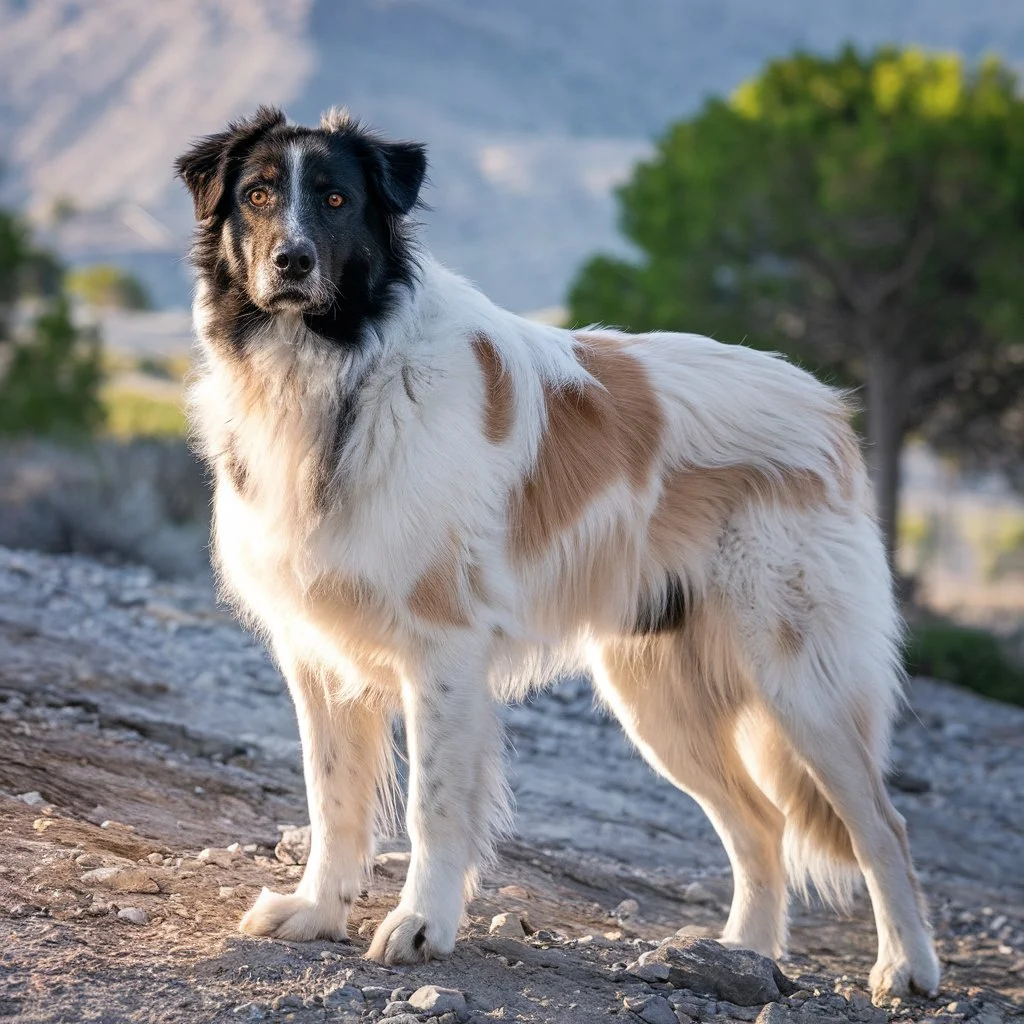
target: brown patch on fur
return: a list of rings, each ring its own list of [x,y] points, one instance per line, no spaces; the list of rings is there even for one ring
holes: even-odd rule
[[[478,332],[473,336],[472,347],[483,376],[485,393],[484,428],[485,437],[491,444],[500,444],[507,440],[511,432],[514,416],[515,398],[511,376],[502,364],[500,356],[492,341],[483,332]]]
[[[539,557],[557,535],[571,527],[583,514],[589,504],[616,480],[625,478],[639,489],[648,483],[661,440],[663,415],[643,364],[610,340],[593,336],[580,336],[579,364],[598,380],[600,387],[588,381],[557,386],[545,382],[544,389],[548,425],[538,447],[536,464],[511,504],[510,543],[514,555],[531,559]]]
[[[315,579],[305,592],[306,612],[318,626],[330,635],[341,640],[345,652],[362,666],[372,666],[378,675],[383,666],[392,662],[395,651],[394,637],[395,625],[394,618],[379,595],[365,581],[332,573],[325,573]]]
[[[713,545],[737,509],[756,501],[775,503],[787,508],[808,509],[827,503],[826,484],[820,477],[806,470],[781,469],[778,476],[769,476],[753,467],[736,466],[721,468],[677,469],[666,476],[660,498],[649,525],[649,535],[653,554],[660,564],[668,566],[685,565],[690,556]]]
[[[409,599],[409,607],[415,614],[432,623],[449,626],[468,626],[469,622],[462,604],[460,593],[460,565],[457,545],[451,540],[444,551],[425,573],[415,583]]]
[[[247,497],[249,493],[249,479],[248,468],[245,461],[239,454],[234,446],[234,442],[230,441],[222,454],[221,464],[232,486],[241,497]]]
[[[483,576],[482,570],[479,564],[471,561],[468,565],[467,570],[467,580],[470,591],[475,600],[483,604],[487,604],[488,596]]]
[[[794,623],[784,618],[780,622],[777,634],[778,644],[783,653],[791,657],[797,656],[803,648],[804,640],[802,633]]]
[[[599,335],[581,335],[576,336],[583,346],[578,350],[578,361],[604,388],[610,398],[614,412],[613,433],[607,440],[608,450],[606,454],[614,460],[639,490],[647,484],[661,441],[664,417],[657,397],[651,385],[647,370],[639,360],[610,338]]]

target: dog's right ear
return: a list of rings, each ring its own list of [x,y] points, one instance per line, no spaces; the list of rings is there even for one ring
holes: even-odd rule
[[[279,109],[261,106],[252,117],[232,122],[225,131],[204,137],[175,162],[176,174],[181,177],[193,198],[196,220],[201,223],[208,222],[215,214],[222,200],[229,175],[233,166],[253,143],[266,132],[285,123],[285,115]]]

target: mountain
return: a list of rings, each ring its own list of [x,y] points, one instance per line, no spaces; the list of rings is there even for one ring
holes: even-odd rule
[[[595,0],[292,0],[285,4],[268,0],[103,0],[0,0],[0,151],[6,170],[0,200],[25,207],[46,238],[72,263],[111,259],[139,273],[162,305],[184,305],[189,281],[182,260],[190,228],[191,205],[171,174],[171,161],[191,140],[261,102],[278,103],[296,120],[315,120],[324,107],[342,103],[390,134],[427,141],[432,162],[424,228],[437,255],[474,279],[496,300],[519,310],[560,303],[576,266],[595,249],[625,250],[615,231],[612,189],[671,120],[693,111],[706,95],[729,92],[769,59],[798,47],[829,52],[848,39],[864,47],[887,42],[961,51],[970,58],[996,51],[1014,64],[1024,63],[1024,5],[997,0],[831,0],[634,0],[630,4]]]

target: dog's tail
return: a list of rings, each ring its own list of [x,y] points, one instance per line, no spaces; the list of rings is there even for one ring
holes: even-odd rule
[[[862,880],[849,831],[814,779],[775,724],[767,715],[755,715],[744,721],[739,745],[748,768],[758,785],[784,814],[783,851],[789,886],[806,901],[811,898],[811,886],[823,901],[839,910],[847,911]]]

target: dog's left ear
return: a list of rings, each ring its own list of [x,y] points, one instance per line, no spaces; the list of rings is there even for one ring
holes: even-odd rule
[[[181,177],[193,197],[196,218],[200,223],[209,222],[216,212],[223,198],[233,164],[261,135],[286,122],[283,112],[275,108],[260,107],[253,116],[231,123],[226,131],[204,137],[191,149],[175,162],[176,174]]]
[[[367,171],[372,185],[393,214],[402,215],[408,214],[417,201],[424,178],[427,164],[425,146],[419,143],[386,141],[375,139],[370,142]]]

